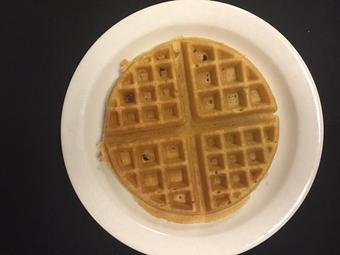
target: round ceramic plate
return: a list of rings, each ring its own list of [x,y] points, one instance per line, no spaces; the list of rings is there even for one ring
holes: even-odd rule
[[[301,204],[310,188],[316,174],[322,150],[323,136],[323,118],[318,94],[312,78],[302,59],[289,42],[277,31],[266,22],[244,10],[228,5],[211,1],[186,0],[162,3],[142,10],[131,15],[115,25],[97,40],[84,57],[75,72],[68,89],[64,104],[61,126],[61,134],[63,153],[68,173],[74,188],[82,203],[97,222],[113,236],[136,250],[149,254],[224,254],[238,254],[251,248],[268,238],[287,222]],[[99,162],[97,145],[100,140],[106,99],[113,83],[117,79],[120,61],[125,58],[130,59],[160,43],[181,35],[206,37],[223,42],[243,53],[258,67],[270,85],[278,104],[278,113],[281,125],[279,146],[268,175],[254,192],[246,205],[230,217],[208,224],[181,225],[154,218],[145,212],[119,183],[110,169]]]

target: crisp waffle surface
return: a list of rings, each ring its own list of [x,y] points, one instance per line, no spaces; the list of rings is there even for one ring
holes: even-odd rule
[[[244,56],[233,49],[218,42],[202,38],[187,38],[183,37],[164,43],[128,62],[123,64],[121,74],[110,94],[107,102],[101,151],[104,159],[111,167],[123,185],[131,192],[142,207],[155,216],[179,223],[207,222],[218,219],[232,212],[243,205],[251,192],[266,175],[276,151],[279,135],[279,119],[274,114],[277,109],[275,100],[266,81],[254,65]]]

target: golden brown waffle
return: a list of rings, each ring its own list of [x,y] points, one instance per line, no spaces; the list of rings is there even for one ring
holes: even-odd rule
[[[240,207],[252,191],[266,174],[276,151],[279,132],[278,118],[273,114],[276,110],[275,100],[267,83],[253,64],[238,52],[220,43],[200,38],[180,38],[163,44],[127,63],[122,66],[122,73],[111,93],[107,105],[102,146],[102,155],[112,168],[122,183],[145,209],[154,215],[172,221],[182,223],[206,222],[220,218]]]

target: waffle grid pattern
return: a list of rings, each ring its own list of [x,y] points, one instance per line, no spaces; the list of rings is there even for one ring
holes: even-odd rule
[[[201,157],[204,161],[204,166],[203,173],[206,187],[208,191],[206,195],[207,206],[208,210],[218,209],[222,206],[225,206],[238,200],[243,192],[248,190],[251,186],[259,181],[265,172],[265,169],[271,161],[272,151],[276,146],[275,142],[277,138],[276,130],[273,122],[265,125],[253,125],[241,127],[236,129],[220,130],[216,132],[210,132],[199,135],[201,151]]]
[[[109,152],[110,160],[113,165],[117,165],[120,170],[118,173],[124,179],[128,180],[131,187],[138,190],[142,195],[148,198],[159,206],[180,210],[193,211],[197,210],[194,201],[195,197],[192,188],[191,174],[188,170],[189,165],[187,151],[187,145],[185,139],[165,139],[148,142],[142,142],[136,143],[131,147],[125,147],[109,146]]]
[[[107,130],[111,131],[116,131],[127,130],[133,128],[152,128],[161,125],[170,125],[180,123],[183,117],[182,115],[181,104],[178,94],[178,83],[174,67],[174,53],[168,48],[163,48],[151,56],[147,56],[140,60],[136,65],[123,75],[118,83],[123,84],[117,90],[117,94],[118,100],[114,100],[110,102],[110,109],[108,112]]]
[[[264,83],[240,57],[231,54],[217,47],[187,43],[188,59],[188,66],[191,74],[189,78],[193,100],[193,108],[198,118],[210,118],[213,116],[228,116],[238,114],[242,112],[254,112],[262,110],[273,110],[274,103],[271,99],[267,88],[262,84]]]

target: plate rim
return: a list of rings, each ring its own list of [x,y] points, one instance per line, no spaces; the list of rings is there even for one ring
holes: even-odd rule
[[[277,232],[295,213],[301,205],[309,192],[317,173],[322,153],[324,130],[323,117],[321,104],[316,85],[308,68],[302,58],[297,51],[285,37],[281,33],[268,23],[259,17],[241,8],[232,5],[219,2],[200,0],[188,0],[184,1],[173,1],[161,3],[147,7],[129,15],[111,27],[98,38],[88,50],[79,63],[73,75],[66,93],[64,100],[61,119],[61,131],[60,131],[63,156],[68,176],[77,195],[82,204],[89,213],[99,224],[103,228],[112,236],[132,248],[144,252],[150,252],[150,250],[143,249],[130,240],[121,238],[122,237],[111,233],[104,227],[102,222],[91,212],[91,208],[87,207],[77,190],[77,186],[70,173],[68,157],[66,155],[67,148],[67,143],[64,138],[66,133],[67,125],[67,111],[71,97],[71,89],[75,78],[78,74],[81,65],[85,62],[88,56],[109,33],[111,31],[121,24],[136,16],[161,6],[165,8],[175,3],[178,4],[181,2],[199,2],[210,5],[210,4],[233,9],[238,12],[255,17],[266,26],[272,30],[276,35],[293,54],[295,58],[303,68],[308,79],[308,86],[312,93],[314,102],[317,110],[318,120],[318,137],[320,142],[319,147],[315,149],[317,157],[314,161],[313,167],[314,166],[304,190],[300,196],[298,202],[293,205],[291,209],[280,222],[271,228],[270,231],[263,235],[254,242],[253,242],[246,247],[240,247],[239,252],[243,252],[252,248],[263,242]]]

